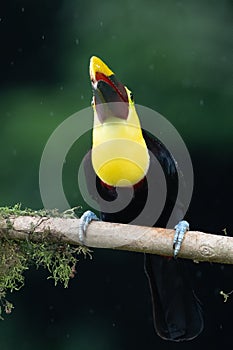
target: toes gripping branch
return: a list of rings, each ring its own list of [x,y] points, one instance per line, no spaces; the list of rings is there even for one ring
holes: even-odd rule
[[[85,245],[85,242],[86,232],[89,225],[93,220],[97,221],[100,219],[91,211],[89,210],[84,212],[80,219],[79,231],[78,236],[79,234],[79,240],[82,245]]]
[[[184,238],[185,233],[189,230],[189,224],[188,222],[183,220],[184,221],[180,221],[175,227],[176,232],[175,233],[173,243],[173,254],[175,258],[176,258],[180,250],[182,242]]]

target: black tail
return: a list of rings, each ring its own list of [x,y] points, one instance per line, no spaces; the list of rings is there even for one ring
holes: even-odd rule
[[[177,341],[190,340],[196,337],[203,329],[203,319],[200,304],[191,287],[187,273],[185,269],[184,262],[179,259],[168,258],[159,256],[146,254],[145,259],[145,268],[149,280],[152,297],[154,322],[156,331],[159,336],[168,340]]]

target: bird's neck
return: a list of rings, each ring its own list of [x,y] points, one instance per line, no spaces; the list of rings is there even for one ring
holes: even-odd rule
[[[129,119],[125,120],[114,117],[108,118],[104,123],[100,123],[95,117],[93,132],[93,137],[92,160],[93,167],[98,177],[105,183],[111,186],[117,186],[121,187],[132,186],[140,182],[145,176],[149,167],[149,154],[142,132],[139,120],[137,117],[130,115]]]

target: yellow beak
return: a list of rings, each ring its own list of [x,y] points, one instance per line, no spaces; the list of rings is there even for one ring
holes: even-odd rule
[[[95,56],[92,56],[90,60],[90,75],[91,81],[95,82],[96,80],[96,73],[101,73],[108,77],[114,74],[110,68],[99,58]]]
[[[90,77],[92,85],[93,93],[93,103],[96,110],[97,116],[101,123],[105,122],[110,116],[126,120],[128,118],[129,108],[129,103],[128,94],[126,89],[124,85],[118,80],[113,72],[99,57],[93,56],[90,61]]]

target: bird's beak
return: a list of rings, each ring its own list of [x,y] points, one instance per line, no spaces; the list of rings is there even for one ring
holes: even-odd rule
[[[95,56],[93,56],[90,61],[90,77],[92,85],[93,92],[94,106],[96,110],[98,118],[101,123],[105,122],[106,119],[111,116],[116,117],[122,119],[127,119],[129,110],[128,95],[126,90],[123,84],[117,79],[115,75],[111,70],[102,60]]]

